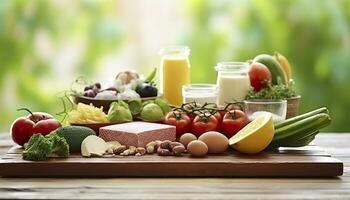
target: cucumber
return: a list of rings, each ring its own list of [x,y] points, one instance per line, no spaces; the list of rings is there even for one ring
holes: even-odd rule
[[[56,130],[55,132],[56,132],[58,136],[65,138],[69,146],[70,153],[74,153],[82,151],[81,150],[81,144],[84,139],[90,135],[95,135],[95,132],[90,128],[82,126],[65,126],[67,127],[62,127]]]
[[[318,130],[328,125],[331,121],[329,115],[324,113],[321,113],[301,120],[289,125],[285,126],[282,127],[275,130],[275,134],[273,140],[274,142],[288,138],[290,139],[294,139],[304,135]]]
[[[297,139],[281,141],[273,142],[272,141],[271,146],[275,148],[278,147],[299,147],[308,145],[309,143],[313,141],[315,137],[319,132],[320,131],[317,131],[309,133],[305,136]]]
[[[280,84],[278,83],[286,84],[288,83],[287,76],[282,67],[279,63],[275,58],[276,57],[266,54],[260,54],[253,59],[253,62],[256,62],[264,64],[269,70],[271,72],[272,78],[272,84]]]
[[[315,135],[312,135],[312,137],[309,137],[299,141],[295,141],[288,143],[283,143],[278,145],[278,147],[299,147],[306,146],[312,142],[315,138]]]
[[[275,124],[275,129],[278,129],[284,126],[289,125],[296,122],[301,120],[312,116],[318,114],[322,113],[329,114],[329,112],[327,108],[326,107],[322,107],[322,108],[317,109],[304,114],[300,115],[297,116]]]

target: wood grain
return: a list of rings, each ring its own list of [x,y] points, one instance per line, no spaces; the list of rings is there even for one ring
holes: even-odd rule
[[[21,154],[22,149],[18,146],[13,147],[9,151],[0,161],[0,176],[9,177],[310,177],[339,176],[343,174],[343,163],[332,157],[317,146],[312,145],[307,147],[297,148],[283,148],[279,150],[272,151],[268,151],[255,155],[244,155],[232,150],[220,155],[209,155],[203,158],[194,158],[187,155],[179,157],[175,157],[171,156],[165,157],[155,155],[135,156],[124,157],[122,156],[106,156],[102,158],[84,158],[79,155],[72,155],[66,159],[51,159],[48,161],[32,162],[23,160]]]
[[[342,161],[344,165],[344,172],[343,176],[331,178],[0,178],[0,199],[350,199],[350,134],[320,134],[316,139],[315,143],[336,158]],[[0,135],[0,155],[4,155],[13,144],[7,135]]]

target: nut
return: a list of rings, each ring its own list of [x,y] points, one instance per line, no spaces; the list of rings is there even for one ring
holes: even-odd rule
[[[175,146],[172,150],[173,154],[176,156],[181,156],[186,150],[184,146],[185,145],[180,144],[182,145]]]
[[[123,156],[135,155],[137,152],[136,151],[136,147],[134,146],[130,146],[129,149],[127,149],[121,153],[119,154]]]
[[[184,145],[178,142],[172,142],[169,144],[171,151],[172,149],[173,151],[174,147],[178,146],[182,146]]]
[[[168,156],[172,155],[172,152],[170,150],[161,148],[160,146],[157,150],[158,155],[161,156]]]
[[[171,141],[169,140],[165,140],[160,143],[160,148],[165,149],[169,149],[170,147],[170,145]]]
[[[146,149],[142,147],[138,147],[136,150],[137,154],[136,155],[138,154],[141,155],[141,156],[146,154]]]
[[[114,154],[118,155],[126,150],[128,148],[124,145],[122,145],[114,149]]]
[[[148,154],[151,154],[155,152],[157,148],[156,149],[157,143],[158,142],[153,141],[151,142],[149,142],[146,146],[146,150]]]

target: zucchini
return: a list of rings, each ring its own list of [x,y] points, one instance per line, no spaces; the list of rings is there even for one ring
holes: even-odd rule
[[[275,134],[273,140],[274,141],[278,141],[287,138],[296,138],[300,135],[305,135],[305,133],[310,133],[318,130],[328,125],[331,121],[329,114],[321,113],[301,120],[296,122],[289,125],[284,126],[275,130]]]
[[[65,138],[69,146],[70,153],[80,152],[81,150],[81,144],[84,139],[90,135],[95,135],[95,132],[90,128],[82,126],[65,126],[67,127],[62,127],[56,130],[55,132],[56,132],[58,136]]]
[[[278,129],[284,126],[292,124],[303,119],[305,119],[309,117],[314,116],[314,115],[322,113],[329,114],[329,112],[327,108],[326,107],[322,107],[322,108],[317,109],[310,112],[299,115],[295,117],[291,118],[279,123],[275,124],[275,129]]]

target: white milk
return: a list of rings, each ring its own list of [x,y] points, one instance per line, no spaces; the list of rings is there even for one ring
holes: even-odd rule
[[[225,103],[226,102],[243,101],[249,89],[250,85],[250,81],[248,76],[244,75],[219,75],[217,80],[218,92],[218,99],[217,101],[218,105],[224,105]]]

